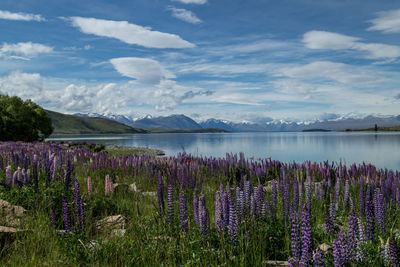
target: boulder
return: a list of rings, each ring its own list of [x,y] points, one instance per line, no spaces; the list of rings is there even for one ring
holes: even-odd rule
[[[321,244],[318,246],[319,249],[325,253],[326,253],[332,249],[333,248],[329,245],[325,243]]]
[[[116,215],[112,216],[109,216],[100,220],[96,223],[96,229],[101,232],[111,232],[112,230],[119,229],[125,229],[126,222],[126,218],[124,216],[120,215]]]
[[[265,262],[266,264],[266,266],[289,266],[289,265],[288,261],[276,261],[270,260]]]
[[[129,191],[134,192],[138,192],[137,188],[136,183],[133,183],[129,185]]]
[[[23,207],[10,204],[9,202],[0,199],[0,225],[3,225],[11,227],[17,227],[20,225],[20,221],[24,216],[26,214],[26,210]]]

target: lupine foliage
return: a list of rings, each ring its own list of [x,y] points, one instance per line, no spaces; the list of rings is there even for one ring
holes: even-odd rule
[[[400,224],[400,172],[378,169],[369,164],[352,165],[324,162],[284,163],[269,159],[248,160],[242,155],[227,154],[225,158],[205,158],[182,154],[175,157],[157,157],[148,155],[93,152],[76,144],[72,150],[70,145],[50,143],[37,143],[7,142],[0,144],[0,198],[25,207],[29,213],[23,223],[30,232],[18,238],[18,242],[7,242],[0,255],[2,264],[39,265],[59,264],[72,265],[191,265],[221,264],[238,265],[265,265],[267,260],[289,260],[290,266],[334,266],[355,265],[366,266],[377,265],[396,266],[399,262]],[[127,218],[126,232],[124,237],[101,233],[96,228],[96,222],[103,217],[120,214]],[[136,192],[117,190],[114,184],[134,184],[137,188]],[[322,243],[332,246],[332,250],[324,251],[319,248]],[[59,235],[59,230],[65,230],[68,234]]]

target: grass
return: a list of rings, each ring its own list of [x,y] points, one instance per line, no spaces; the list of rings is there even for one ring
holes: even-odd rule
[[[79,182],[80,194],[85,204],[85,231],[79,232],[74,214],[74,202],[71,188],[65,193],[63,178],[65,170],[65,164],[58,168],[55,181],[46,186],[45,172],[41,172],[38,193],[30,186],[8,189],[0,186],[0,198],[25,207],[29,211],[21,227],[30,230],[3,244],[0,256],[0,266],[184,266],[214,266],[218,265],[233,266],[265,266],[268,260],[285,260],[291,255],[290,234],[290,225],[283,224],[283,196],[280,192],[277,197],[277,210],[276,219],[245,217],[238,230],[238,244],[234,244],[228,232],[219,233],[214,226],[215,215],[214,210],[215,194],[219,187],[220,182],[232,188],[240,183],[240,177],[252,177],[249,169],[234,165],[225,171],[223,167],[211,169],[206,160],[189,157],[177,159],[160,158],[147,154],[136,155],[132,158],[135,164],[127,167],[124,162],[129,162],[128,154],[147,152],[142,150],[121,148],[108,148],[108,154],[81,154],[77,152],[70,152],[74,167],[72,175]],[[313,250],[321,243],[331,244],[337,235],[326,235],[324,224],[324,210],[326,206],[326,198],[318,199],[313,190],[311,217]],[[158,171],[163,174],[165,189],[167,185],[167,177],[176,184],[173,188],[173,224],[167,224],[166,216],[159,212],[157,195],[153,196],[144,192],[157,192]],[[187,199],[188,215],[188,235],[181,232],[179,213],[180,207],[179,196],[181,184],[179,170],[185,171],[189,168],[197,183],[194,187],[183,187]],[[193,198],[199,196],[200,192],[204,193],[212,227],[207,235],[203,235],[194,220]],[[113,235],[111,231],[99,232],[96,228],[96,222],[104,217],[120,214],[127,219],[126,232],[123,237]],[[387,201],[386,233],[381,235],[385,240],[392,234],[392,230],[400,230],[399,205],[392,201]],[[369,242],[365,246],[367,250],[366,259],[358,266],[383,266],[384,262],[380,255],[378,243]],[[138,192],[117,191],[108,196],[104,195],[105,181],[104,177],[108,174],[118,184],[136,184]],[[347,233],[350,208],[343,208],[344,186],[342,182],[340,190],[340,199],[336,227]],[[72,233],[61,234],[57,231],[64,228],[62,210],[60,203],[61,196],[68,196],[72,227]],[[257,177],[253,176],[252,185],[256,187],[259,182],[265,185],[274,178],[281,182],[281,172],[278,167],[269,166],[266,173]],[[359,207],[359,185],[355,179],[350,188],[350,195],[354,201],[354,207]],[[55,202],[57,206],[56,213],[57,217],[55,230],[51,225],[49,211]],[[300,180],[306,181],[306,171],[295,172],[291,169],[286,174],[292,179],[298,175]],[[326,266],[333,266],[333,258],[331,254],[325,254]],[[312,174],[316,183],[323,179],[321,173],[314,170]],[[87,182],[89,175],[92,179],[93,194],[89,196]],[[104,155],[105,165],[97,168],[93,167],[97,159],[101,160]],[[0,167],[0,181],[5,181],[5,172]],[[327,194],[328,198],[333,195],[335,180]],[[4,153],[0,161],[4,161],[8,152],[0,150],[0,154]],[[265,198],[271,200],[272,193],[267,190]],[[293,201],[293,187],[289,187],[290,197]],[[176,161],[177,175],[168,173],[174,170]],[[306,195],[303,191],[301,202],[305,202]],[[364,224],[366,219],[359,217]]]

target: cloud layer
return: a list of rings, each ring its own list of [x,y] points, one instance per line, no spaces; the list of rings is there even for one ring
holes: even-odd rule
[[[13,13],[8,11],[0,10],[0,19],[12,20],[29,21],[45,21],[45,19],[40,15],[25,13]]]
[[[179,2],[180,2],[184,4],[196,4],[201,5],[207,3],[207,0],[174,0],[172,1]]]
[[[40,54],[50,53],[53,52],[53,47],[41,44],[29,42],[19,42],[21,43],[12,44],[4,43],[3,45],[0,49],[0,56],[17,57],[21,57],[24,59],[28,59],[32,57],[36,56]]]
[[[93,18],[71,17],[72,25],[80,29],[81,32],[88,34],[92,34],[104,37],[115,38],[123,42],[150,48],[192,48],[196,45],[184,40],[176,34],[165,33],[157,31],[154,31],[146,27],[130,23],[126,21],[120,21],[106,20]]]
[[[360,38],[345,35],[337,33],[322,31],[309,31],[304,34],[302,41],[305,45],[307,47],[311,49],[341,50],[354,50],[358,51],[365,52],[365,57],[371,59],[381,59],[396,58],[400,57],[400,46],[391,45],[376,43],[362,43]]]
[[[400,9],[396,9],[398,10],[392,10],[378,13],[378,17],[370,21],[373,25],[374,26],[369,27],[368,30],[383,31],[381,32],[388,33],[400,33]]]
[[[194,13],[188,10],[182,8],[178,8],[171,6],[170,5],[167,9],[171,11],[173,16],[177,18],[186,22],[194,24],[198,24],[202,22]]]

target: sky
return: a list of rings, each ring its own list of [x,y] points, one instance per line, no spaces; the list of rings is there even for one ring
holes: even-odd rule
[[[156,0],[87,0],[83,1],[61,0],[0,0],[0,93],[31,99],[47,109],[67,113],[107,113],[127,115],[136,118],[148,115],[163,116],[174,114],[184,114],[198,121],[213,118],[238,122],[243,121],[260,122],[274,120],[302,121],[320,119],[334,119],[341,116],[388,115],[400,115],[400,2],[396,0]]]

